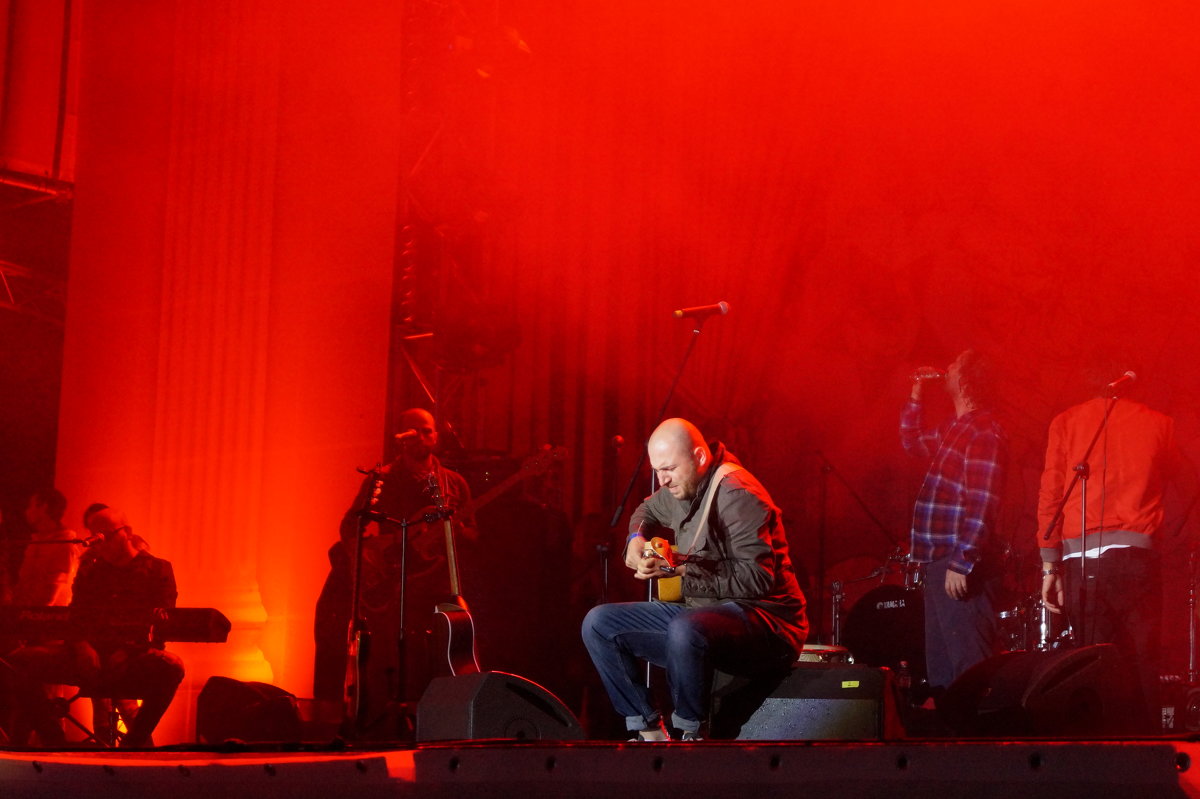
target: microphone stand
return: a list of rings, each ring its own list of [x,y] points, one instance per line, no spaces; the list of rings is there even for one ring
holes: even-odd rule
[[[696,317],[691,337],[656,417],[658,422],[663,421],[667,409],[692,353],[707,317]],[[609,527],[610,531],[617,527],[624,513],[626,505],[639,475],[648,458],[647,448],[643,446],[637,463],[633,470],[622,496],[614,511]],[[651,664],[647,661],[646,666],[645,681],[648,688],[651,682]],[[648,581],[647,592],[647,600],[653,599],[653,581]],[[651,490],[655,488],[655,477],[652,471],[651,478]],[[621,554],[624,556],[624,548]]]
[[[687,363],[694,349],[707,317],[696,317],[691,337],[656,418],[660,422],[664,419],[666,411],[684,371]],[[643,446],[637,463],[611,519],[609,529],[615,529],[620,522],[630,495],[641,471],[648,457],[647,449]]]
[[[1087,485],[1090,474],[1089,459],[1102,433],[1106,430],[1111,412],[1119,398],[1115,394],[1108,399],[1102,419],[1080,461],[1073,469],[1074,474],[1059,503],[1043,537],[1043,542],[1048,541],[1055,527],[1064,522],[1064,509],[1078,484],[1080,488],[1081,506],[1080,547],[1080,592],[1077,646],[1085,645],[1087,606]]]
[[[404,705],[408,700],[403,694],[407,686],[407,632],[406,628],[408,528],[415,523],[433,523],[452,518],[453,508],[432,510],[419,516],[404,518],[397,518],[378,511],[364,511],[364,515],[375,521],[394,525],[400,529],[399,542],[400,546],[399,569],[399,589],[397,597],[397,613],[399,620],[397,635],[398,664],[396,674],[397,695],[392,698]]]
[[[77,538],[48,540],[29,540],[24,542],[25,546],[36,545],[77,545],[81,546],[85,549],[100,543],[105,539],[101,536],[84,539]]]
[[[361,612],[361,585],[363,542],[370,506],[377,497],[382,484],[381,465],[377,466],[365,473],[373,482],[372,490],[363,498],[364,505],[359,511],[356,525],[352,564],[350,617],[347,635],[347,667],[354,670],[354,692],[351,697],[349,690],[343,691],[346,703],[342,734],[352,740],[356,740],[361,730],[365,666],[370,636],[366,621]]]

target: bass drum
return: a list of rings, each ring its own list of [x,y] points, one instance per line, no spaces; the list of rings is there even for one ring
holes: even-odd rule
[[[922,589],[891,585],[884,585],[871,590],[855,603],[848,615],[844,629],[843,642],[853,656],[856,663],[877,667],[888,667],[899,674],[902,662],[906,662],[912,685],[917,686],[925,677],[924,632],[924,603]]]

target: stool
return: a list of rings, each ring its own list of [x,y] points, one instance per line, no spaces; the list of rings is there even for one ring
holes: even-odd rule
[[[140,704],[137,698],[121,696],[90,694],[93,706],[93,725],[95,737],[103,745],[109,748],[115,748],[123,740],[139,710]]]
[[[126,733],[139,707],[137,698],[122,695],[118,692],[101,689],[87,690],[79,689],[73,696],[51,700],[56,714],[60,719],[73,726],[84,734],[83,742],[91,742],[102,748],[116,748]],[[90,699],[92,703],[92,729],[74,716],[71,711],[76,702],[82,699]],[[123,721],[125,730],[120,729]]]

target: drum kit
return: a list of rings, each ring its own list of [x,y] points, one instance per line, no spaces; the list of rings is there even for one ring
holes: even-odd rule
[[[824,660],[834,659],[892,669],[901,689],[909,689],[909,700],[919,704],[925,697],[924,587],[922,566],[895,550],[883,563],[866,574],[833,581],[830,586],[832,647],[806,646],[804,652],[832,649],[846,653],[843,657],[833,658],[826,654]],[[1029,594],[1001,606],[996,619],[1001,651],[1049,651],[1071,646],[1071,631],[1063,617],[1049,612],[1038,594]],[[858,595],[846,613],[847,597],[851,592]]]

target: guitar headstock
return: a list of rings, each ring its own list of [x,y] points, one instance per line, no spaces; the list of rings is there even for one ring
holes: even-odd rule
[[[440,510],[445,510],[445,502],[441,490],[440,482],[436,471],[431,471],[427,477],[427,487],[426,492],[429,496],[432,503]]]
[[[566,456],[567,450],[565,446],[552,446],[546,443],[541,450],[525,459],[521,464],[520,471],[526,476],[531,476],[543,473],[551,467],[555,462],[563,460]]]

